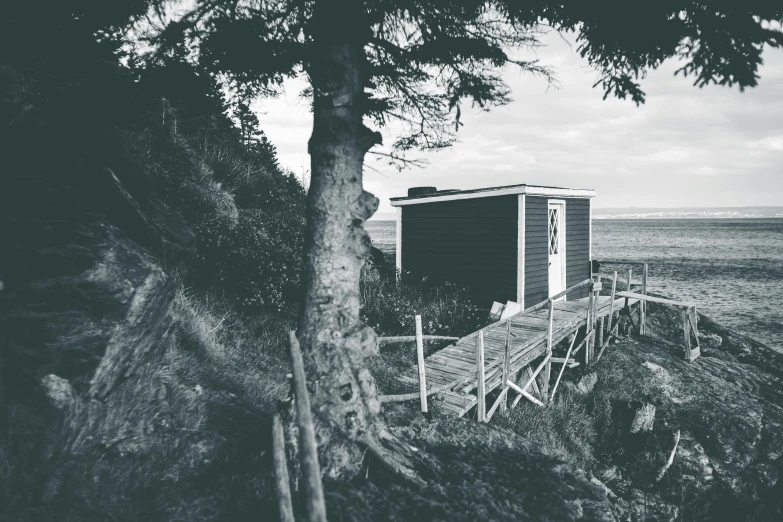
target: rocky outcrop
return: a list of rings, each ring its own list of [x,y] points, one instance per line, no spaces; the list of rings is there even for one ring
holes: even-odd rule
[[[700,338],[704,343],[701,357],[690,363],[682,359],[680,346],[665,339],[677,339],[676,316],[668,317],[667,311],[650,307],[651,336],[625,341],[609,348],[597,368],[602,392],[613,398],[613,417],[618,425],[607,447],[614,448],[605,458],[619,471],[607,475],[605,484],[622,499],[616,512],[631,520],[673,520],[679,517],[688,520],[720,519],[745,520],[754,509],[763,511],[768,492],[780,485],[783,448],[783,384],[781,358],[772,350],[700,317]],[[641,515],[642,496],[648,515]]]
[[[395,434],[438,459],[439,464],[434,472],[432,487],[438,488],[449,507],[437,510],[435,517],[456,520],[535,520],[616,521],[604,487],[592,482],[580,472],[571,468],[536,442],[530,441],[508,430],[462,418],[444,417],[427,419],[419,415],[412,419],[401,410],[402,418],[392,410],[385,412]],[[419,508],[423,514],[438,502],[437,497],[429,497]],[[403,500],[408,503],[415,502],[415,497]],[[421,514],[419,519],[431,519],[426,515]]]

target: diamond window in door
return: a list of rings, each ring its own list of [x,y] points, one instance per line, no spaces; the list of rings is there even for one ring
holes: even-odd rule
[[[552,255],[558,254],[559,248],[559,213],[557,208],[549,208],[549,254]]]

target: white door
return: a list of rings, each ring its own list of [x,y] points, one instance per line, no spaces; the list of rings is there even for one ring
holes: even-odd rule
[[[548,269],[549,289],[549,295],[550,297],[559,293],[565,289],[565,271],[566,267],[565,250],[565,206],[564,202],[556,202],[550,201],[548,205],[548,251],[549,265]]]

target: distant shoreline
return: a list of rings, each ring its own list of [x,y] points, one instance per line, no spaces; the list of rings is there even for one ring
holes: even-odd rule
[[[671,215],[667,216],[657,215],[593,215],[591,219],[598,220],[630,220],[634,219],[641,220],[651,220],[658,219],[662,220],[679,219],[723,219],[783,219],[783,214],[778,215],[745,216],[731,215],[700,215],[696,216],[684,215]],[[395,222],[395,219],[372,219],[367,221],[373,223],[388,222]]]
[[[609,220],[647,219],[731,219],[783,219],[783,215],[759,216],[739,216],[729,215],[725,216],[715,215],[701,215],[697,216],[679,215],[666,216],[654,215],[653,216],[647,215],[593,215],[592,219]]]

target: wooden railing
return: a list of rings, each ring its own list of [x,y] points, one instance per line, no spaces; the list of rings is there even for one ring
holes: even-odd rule
[[[449,390],[464,394],[476,389],[476,411],[479,422],[488,422],[497,411],[507,411],[509,390],[516,392],[517,396],[511,405],[513,409],[523,397],[541,407],[553,401],[567,365],[577,365],[576,357],[584,348],[584,364],[589,367],[600,359],[612,339],[619,339],[618,332],[622,314],[627,316],[634,326],[628,299],[638,300],[640,336],[646,333],[646,311],[648,301],[660,301],[677,306],[688,306],[683,314],[687,355],[691,360],[698,355],[698,337],[695,308],[691,305],[647,296],[648,264],[642,262],[641,281],[638,285],[633,282],[633,269],[628,267],[625,284],[629,291],[637,287],[638,292],[627,297],[617,290],[618,274],[615,270],[611,277],[596,274],[539,303],[508,317],[485,326],[467,337],[475,336],[475,370],[472,374],[432,388],[427,389],[423,343],[424,339],[459,340],[455,337],[423,336],[421,332],[421,317],[416,315],[416,335],[380,339],[387,342],[417,340],[418,392],[380,396],[381,402],[405,401],[419,398],[422,412],[428,411],[427,397]],[[523,362],[521,368],[515,367],[513,372],[528,372],[523,386],[511,380],[511,365],[520,359],[520,353],[513,354],[511,325],[514,319],[540,311],[548,309],[544,357],[533,371],[531,363]],[[552,357],[553,345],[565,337],[554,338],[555,301],[585,287],[590,287],[583,323],[579,320],[564,329],[558,326],[558,335],[570,336],[565,357]],[[505,326],[504,354],[485,365],[484,335],[486,331]],[[603,280],[611,282],[609,312],[599,314],[599,297]],[[500,372],[500,392],[492,405],[486,408],[487,382],[496,382]],[[562,364],[550,393],[549,386],[552,362]],[[625,307],[614,308],[617,296],[626,297]],[[690,350],[690,331],[696,336],[697,349]],[[584,323],[584,336],[577,345],[577,334]],[[535,379],[542,374],[540,390]],[[600,349],[596,357],[596,346]],[[535,398],[533,391],[541,398]]]

